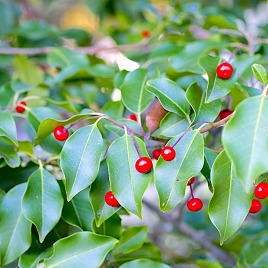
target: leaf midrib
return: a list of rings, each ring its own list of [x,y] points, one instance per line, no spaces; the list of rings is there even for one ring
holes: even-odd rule
[[[141,108],[140,110],[141,105],[142,97],[144,90],[145,83],[147,78],[147,73],[144,77],[143,81],[142,82],[141,89],[139,97],[138,106],[138,112],[140,115],[141,112]]]

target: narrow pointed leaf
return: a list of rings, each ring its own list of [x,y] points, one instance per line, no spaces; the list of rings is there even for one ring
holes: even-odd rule
[[[42,244],[46,235],[50,232],[60,219],[63,205],[63,199],[61,193],[60,188],[55,178],[49,172],[42,168],[38,168],[29,178],[27,187],[22,201],[22,205],[23,213],[36,227],[38,231],[39,235],[39,239]]]
[[[166,78],[156,78],[158,79],[148,80],[146,89],[150,92],[154,94],[159,100],[164,108],[169,111],[176,113],[181,116],[184,117],[189,117],[190,110],[190,106],[188,102],[187,101],[184,90],[180,88],[180,86],[171,80],[170,80]]]
[[[144,268],[152,268],[150,267],[159,268],[170,268],[172,267],[163,263],[155,262],[151,260],[145,259],[140,259],[136,260],[129,262],[126,263],[119,267],[124,268],[137,268],[135,267]]]
[[[186,97],[188,101],[194,110],[195,118],[192,123],[204,121],[208,121],[212,122],[215,120],[219,113],[221,108],[221,102],[220,100],[216,100],[212,101],[209,103],[205,103],[205,98],[206,92],[195,82],[189,86],[186,92]]]
[[[228,155],[234,164],[235,169],[238,177],[247,191],[251,189],[254,181],[262,174],[268,171],[268,137],[267,133],[268,119],[268,103],[265,96],[256,96],[245,100],[238,105],[234,115],[228,122],[223,131],[222,140]]]
[[[60,161],[62,170],[64,174],[66,180],[65,185],[68,202],[78,193],[89,186],[95,179],[98,173],[101,158],[103,150],[103,140],[100,132],[95,124],[78,129],[67,141],[66,141],[62,150],[61,155]]]
[[[116,198],[121,205],[129,211],[141,218],[142,203],[142,199],[145,191],[148,187],[153,177],[153,169],[148,173],[139,173],[135,168],[135,163],[139,158],[132,141],[129,135],[125,134],[123,137],[119,138],[113,142],[108,151],[107,156],[107,162],[109,170],[111,189]],[[140,153],[142,157],[149,157],[144,143],[140,138],[134,137],[135,141],[137,144]]]
[[[237,177],[232,163],[229,159],[225,151],[223,151],[216,159],[212,168],[211,175],[212,183],[214,191],[211,199],[209,205],[209,216],[211,220],[214,225],[218,230],[220,234],[220,241],[221,245],[225,241],[239,229],[248,213],[251,205],[252,195],[246,193],[240,181]]]
[[[177,205],[181,201],[184,196],[187,183],[190,178],[197,175],[203,167],[204,159],[204,143],[202,135],[196,130],[188,132],[174,148],[176,152],[176,157],[171,161],[165,161],[161,156],[158,160],[155,169],[155,185],[159,196],[160,202],[160,209],[165,212],[169,211]],[[181,134],[170,140],[167,144],[168,146],[172,146],[177,140],[181,135]]]
[[[101,161],[100,167],[98,175],[96,179],[93,183],[90,188],[89,197],[94,213],[95,217],[95,223],[98,228],[104,221],[105,221],[109,218],[120,209],[120,205],[119,207],[112,207],[107,205],[105,201],[105,196],[108,191],[110,191],[110,185],[109,178],[108,169],[107,165],[105,161]]]
[[[208,83],[206,91],[206,96],[205,103],[209,103],[214,100],[219,99],[223,97],[229,93],[231,91],[235,84],[236,78],[236,73],[235,68],[232,76],[228,79],[223,79],[219,77],[216,73],[217,66],[223,61],[221,58],[215,57],[209,55],[205,55],[207,56],[202,57],[199,62],[200,66],[204,69],[208,76]]]
[[[11,114],[8,110],[3,110],[5,111],[0,111],[0,136],[11,144],[17,147],[18,147],[17,134],[15,122]]]
[[[143,112],[154,99],[154,95],[146,90],[145,89],[145,84],[147,80],[147,71],[144,69],[138,69],[136,70],[131,72],[127,74],[121,87],[122,96],[122,100],[127,109],[134,113],[135,113],[139,114]]]
[[[109,237],[98,235],[88,232],[80,232],[59,240],[54,244],[54,251],[52,257],[45,261],[45,267],[50,268],[54,267],[59,268],[87,267],[88,268],[99,268],[104,260],[109,251],[114,247],[117,241],[116,239]]]
[[[263,84],[263,86],[265,86],[267,82],[267,73],[265,69],[262,65],[258,64],[253,64],[252,66],[252,70],[257,80]]]
[[[79,193],[69,202],[65,201],[62,214],[62,218],[68,223],[77,227],[84,231],[92,231],[91,224],[92,220],[94,219],[94,215],[92,207],[89,201],[89,199],[88,195],[89,189],[85,189]]]
[[[10,190],[6,195],[1,205],[0,210],[0,255],[1,259],[0,263],[1,267],[5,266],[5,265],[14,261],[23,253],[30,247],[31,241],[31,229],[32,223],[25,218],[22,212],[21,207],[21,200],[26,188],[26,183],[24,184],[20,184]]]

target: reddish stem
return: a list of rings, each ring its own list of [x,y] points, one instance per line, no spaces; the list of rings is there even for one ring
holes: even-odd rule
[[[193,200],[194,198],[192,186],[192,184],[189,184],[192,198]]]
[[[172,147],[173,149],[178,143],[190,130],[197,125],[202,124],[208,123],[209,124],[213,124],[212,122],[202,121],[203,122],[199,122],[188,128],[179,138],[174,144]]]
[[[103,159],[106,157],[108,150],[111,144],[116,136],[122,129],[119,129],[113,136],[110,141],[107,147],[103,156]]]
[[[99,118],[103,117],[103,115],[99,116],[94,116],[83,119],[81,119],[77,121],[76,122],[71,124],[68,128],[65,128],[68,130],[74,126],[82,122],[90,120],[90,119]]]
[[[127,126],[124,124],[125,128],[126,127],[130,137],[131,138],[135,148],[139,157],[140,159],[141,157],[141,156],[136,143],[132,135],[132,134]]]

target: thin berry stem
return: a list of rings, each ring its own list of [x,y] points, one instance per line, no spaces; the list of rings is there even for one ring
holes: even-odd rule
[[[140,159],[141,157],[141,156],[136,143],[131,132],[128,127],[124,124],[124,126],[127,130],[127,132],[128,132],[131,139],[133,143],[137,153]]]
[[[172,147],[173,148],[177,145],[180,140],[193,128],[197,125],[202,124],[210,124],[214,125],[213,124],[212,122],[202,121],[203,122],[199,122],[188,128],[179,138],[174,144]]]
[[[100,118],[104,116],[102,115],[98,116],[94,116],[79,120],[74,123],[73,123],[67,128],[66,129],[68,130],[74,126],[82,122],[87,121],[91,119]]]
[[[104,154],[103,155],[103,159],[106,157],[108,150],[111,144],[116,136],[122,129],[119,129],[112,137],[106,149]]]
[[[193,200],[194,198],[192,186],[191,182],[190,185],[189,183],[191,194]]]

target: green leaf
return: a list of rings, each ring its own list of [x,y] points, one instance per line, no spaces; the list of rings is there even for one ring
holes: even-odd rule
[[[60,218],[63,205],[63,199],[61,193],[60,188],[55,178],[47,171],[41,167],[33,173],[32,173],[28,180],[27,188],[23,197],[22,204],[23,213],[27,219],[29,219],[36,227],[39,234],[39,239],[41,243],[42,243],[47,235],[53,228],[56,225]]]
[[[57,126],[65,126],[75,122],[82,119],[85,119],[91,116],[98,115],[100,115],[93,112],[92,113],[88,113],[76,115],[66,120],[60,120],[53,118],[47,118],[42,121],[39,126],[37,132],[37,136],[35,140],[35,145],[37,145],[44,141],[45,138],[52,133]]]
[[[165,109],[172,112],[176,113],[181,116],[184,117],[189,117],[190,110],[190,106],[186,99],[185,92],[179,86],[179,85],[174,82],[173,81],[166,78],[156,78],[158,79],[148,80],[146,89],[156,95],[159,100]]]
[[[34,65],[32,62],[25,57],[21,55],[17,55],[14,59],[13,63],[14,69],[15,69],[18,76],[25,84],[30,85],[36,85],[42,83],[44,80],[43,73],[39,67]]]
[[[101,158],[103,150],[103,140],[100,132],[97,127],[96,122],[95,124],[81,128],[71,135],[65,143],[61,153],[60,159],[61,167],[65,177],[65,185],[68,202],[78,193],[82,190],[88,187],[95,179],[98,173]]]
[[[33,144],[29,141],[27,140],[23,140],[25,141],[18,141],[19,149],[19,151],[25,153],[26,155],[30,155],[30,156],[34,155],[33,148]]]
[[[252,66],[252,70],[257,80],[262,83],[264,87],[265,87],[265,86],[267,82],[267,73],[265,69],[262,65],[258,64],[253,64]]]
[[[170,268],[172,267],[163,263],[155,262],[151,260],[145,259],[140,259],[136,260],[129,262],[126,263],[119,267],[124,268],[138,268],[136,267],[143,268],[153,268],[151,267],[158,268]]]
[[[120,238],[119,242],[113,250],[113,255],[117,254],[122,253],[126,254],[138,249],[141,248],[144,243],[147,236],[147,226],[137,226],[133,227],[130,227],[125,230],[122,234]]]
[[[211,181],[211,169],[215,160],[218,155],[218,154],[213,151],[210,149],[206,147],[204,149],[204,165],[201,171],[202,175],[203,174],[207,181],[208,185],[210,191],[213,192],[213,189]]]
[[[228,79],[223,79],[219,77],[216,73],[217,66],[223,61],[222,59],[217,57],[213,57],[209,55],[205,55],[207,56],[202,57],[199,62],[200,66],[204,69],[208,76],[208,83],[206,91],[206,96],[205,103],[209,103],[213,101],[214,100],[219,99],[227,95],[232,89],[235,85],[236,77],[236,73],[235,68],[232,76]]]
[[[212,101],[209,103],[205,103],[205,98],[206,92],[196,83],[198,82],[193,82],[188,88],[186,92],[186,97],[188,101],[194,110],[195,118],[193,121],[193,123],[205,121],[213,122],[217,117],[221,109],[221,102],[220,100],[216,100]]]
[[[165,161],[161,156],[158,160],[155,169],[155,184],[159,197],[160,204],[160,208],[163,212],[167,212],[176,206],[182,199],[184,197],[187,183],[190,178],[197,175],[203,167],[204,159],[204,143],[202,135],[198,131],[194,130],[195,131],[189,131],[174,148],[176,152],[176,157],[171,161]],[[177,140],[181,135],[181,134],[171,139],[167,144],[168,146],[172,146]]]
[[[17,132],[15,122],[11,114],[8,110],[3,110],[5,111],[0,111],[0,136],[11,144],[17,147],[18,147],[17,134]]]
[[[145,89],[145,84],[147,80],[147,70],[143,69],[138,69],[134,71],[127,74],[121,87],[122,96],[122,100],[127,109],[134,113],[139,114],[143,112],[155,98],[153,94],[152,94],[146,90]]]
[[[91,204],[90,204],[88,196],[88,189],[85,189],[79,193],[69,202],[65,201],[62,214],[62,218],[68,223],[77,227],[84,231],[92,231],[91,224],[92,220],[94,219],[94,215]]]
[[[96,179],[92,184],[90,188],[89,197],[94,213],[96,226],[98,227],[120,209],[120,207],[112,207],[107,205],[105,201],[105,197],[106,193],[110,190],[110,186],[108,170],[106,162],[103,160],[100,165],[100,167],[98,175]]]
[[[214,191],[208,207],[209,215],[210,219],[214,225],[218,230],[220,234],[220,241],[221,245],[225,241],[239,229],[248,213],[251,205],[252,195],[245,193],[244,189],[240,181],[237,177],[232,163],[229,159],[225,151],[223,151],[216,159],[212,168],[211,174],[211,178]]]
[[[45,261],[45,267],[47,268],[58,267],[71,268],[76,267],[79,263],[79,267],[96,268],[100,267],[105,258],[108,253],[115,245],[117,241],[116,239],[109,237],[98,235],[88,232],[80,232],[59,240],[54,244],[54,252],[51,258]]]
[[[47,102],[59,107],[65,109],[65,110],[75,114],[78,113],[78,112],[74,105],[69,101],[56,101],[50,98],[46,97],[40,97],[41,99],[46,101]]]
[[[153,175],[153,170],[146,174],[138,172],[135,167],[135,163],[139,158],[132,141],[129,135],[125,134],[124,136],[115,140],[111,145],[108,151],[107,156],[107,162],[109,170],[111,189],[113,193],[118,201],[124,208],[133,213],[139,217],[142,218],[141,212],[142,208],[142,198],[152,179]],[[134,139],[138,147],[140,153],[142,157],[149,157],[144,142],[140,139],[134,136]]]
[[[0,210],[0,247],[1,267],[16,260],[16,259],[30,247],[31,241],[31,222],[26,219],[23,214],[21,208],[21,200],[26,188],[26,184],[20,184],[10,190],[6,195],[1,205]]]
[[[39,262],[45,258],[46,258],[50,257],[52,253],[51,250],[45,251],[38,251],[29,249],[25,254],[24,254],[20,256],[19,263],[19,267],[22,268],[38,268],[38,266]]]
[[[268,171],[268,162],[265,160],[268,159],[268,137],[267,133],[268,117],[267,118],[268,110],[268,103],[265,96],[261,96],[251,97],[240,103],[237,107],[234,115],[228,122],[223,131],[222,138],[223,144],[229,157],[234,164],[237,176],[241,181],[247,192],[251,189],[254,182],[260,175]]]
[[[98,227],[97,228],[96,223],[95,219],[92,223],[92,228],[94,232],[95,233],[112,237],[119,239],[122,231],[121,218],[116,214],[115,214],[105,221]]]
[[[190,126],[188,121],[185,117],[181,117],[178,115],[174,113],[169,112],[165,117],[161,120],[159,129],[156,130],[153,135],[155,136],[168,137],[173,137],[184,131]]]
[[[3,157],[5,161],[10,167],[14,168],[19,166],[21,162],[20,159],[20,158],[15,148],[8,142],[2,138],[0,138],[0,157]]]

